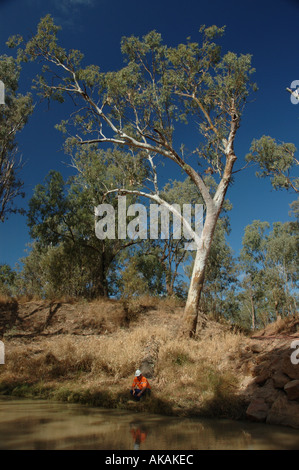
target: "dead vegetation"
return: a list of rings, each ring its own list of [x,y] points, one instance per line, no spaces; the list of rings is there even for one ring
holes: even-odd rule
[[[151,365],[149,376],[154,392],[151,399],[139,404],[139,409],[169,414],[217,416],[239,418],[244,416],[245,406],[243,397],[238,393],[246,372],[241,367],[245,348],[250,339],[240,332],[235,331],[227,324],[220,324],[212,320],[208,321],[205,328],[195,340],[178,339],[177,334],[183,307],[177,300],[161,300],[148,297],[134,301],[99,300],[90,303],[86,302],[68,303],[61,301],[50,302],[33,300],[29,302],[19,303],[14,315],[14,321],[6,322],[7,318],[11,318],[11,305],[1,311],[2,339],[5,345],[6,360],[0,369],[0,392],[25,396],[35,396],[91,403],[95,405],[130,408],[128,393],[136,368]],[[155,356],[150,352],[152,343],[155,345]]]

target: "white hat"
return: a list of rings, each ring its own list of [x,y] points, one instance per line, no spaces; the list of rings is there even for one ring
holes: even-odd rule
[[[135,374],[137,377],[141,375],[141,372],[138,368],[135,373]]]

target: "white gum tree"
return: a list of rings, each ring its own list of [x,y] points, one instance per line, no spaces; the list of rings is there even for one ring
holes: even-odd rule
[[[184,336],[193,336],[202,323],[202,316],[199,306],[205,275],[205,270],[215,229],[232,176],[237,157],[234,146],[243,110],[251,90],[255,88],[250,78],[253,71],[250,55],[238,55],[229,51],[222,55],[220,46],[213,41],[224,33],[224,27],[200,27],[201,44],[188,41],[175,47],[169,47],[163,44],[160,34],[154,31],[140,39],[135,37],[123,38],[121,45],[126,62],[118,71],[102,73],[97,65],[82,66],[83,55],[77,50],[67,51],[58,45],[58,28],[49,15],[40,21],[36,35],[17,51],[19,60],[37,60],[43,63],[43,68],[35,83],[44,97],[64,101],[66,95],[70,95],[77,106],[69,118],[60,124],[60,129],[69,135],[67,141],[68,149],[72,146],[96,144],[100,146],[106,144],[129,149],[143,158],[150,171],[152,184],[149,189],[149,180],[133,181],[130,188],[110,188],[117,193],[142,195],[157,203],[168,206],[159,193],[157,168],[160,160],[171,161],[190,179],[197,189],[200,201],[204,201],[205,215],[202,233],[198,238],[194,266],[180,332]],[[205,181],[206,174],[213,174],[218,186],[212,193]],[[185,124],[185,140],[183,145],[177,144],[179,131],[181,136]],[[21,38],[13,37],[9,42],[11,46],[20,46]],[[188,154],[184,150],[184,146],[189,147]],[[196,144],[192,147],[196,137]]]

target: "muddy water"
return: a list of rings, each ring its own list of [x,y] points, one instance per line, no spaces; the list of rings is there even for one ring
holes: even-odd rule
[[[0,450],[29,450],[33,449],[48,450],[77,450],[81,449],[108,450],[129,450],[133,449],[148,450],[229,450],[234,449],[238,450],[257,449],[269,450],[284,449],[299,449],[299,432],[289,428],[244,422],[237,422],[226,420],[178,418],[147,414],[87,407],[81,405],[19,399],[0,398]]]

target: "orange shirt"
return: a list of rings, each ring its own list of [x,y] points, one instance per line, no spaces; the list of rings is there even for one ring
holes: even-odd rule
[[[142,432],[139,428],[137,429],[131,429],[130,431],[135,442],[141,443],[145,441],[147,436],[147,432]]]
[[[137,377],[135,377],[133,381],[132,388],[137,388],[141,390],[145,387],[150,389],[151,388],[147,379],[143,376],[141,376],[140,379]]]

